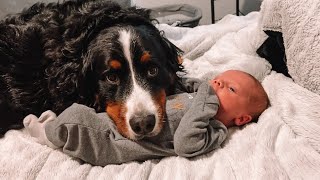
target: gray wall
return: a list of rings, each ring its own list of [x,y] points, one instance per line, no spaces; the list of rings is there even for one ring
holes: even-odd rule
[[[216,21],[221,19],[222,18],[227,14],[236,14],[236,0],[215,0],[215,19]],[[240,12],[244,14],[242,15],[245,15],[253,11],[259,11],[260,9],[261,4],[262,0],[239,0],[239,4]]]
[[[202,9],[203,16],[199,24],[211,24],[211,0],[131,0],[132,4],[136,4],[137,6],[146,7],[146,8],[168,4],[176,4],[187,3],[198,7]],[[23,8],[31,6],[34,2],[57,2],[58,0],[0,0],[0,19],[7,14],[21,11]],[[218,20],[227,14],[235,14],[235,4],[236,0],[215,0],[215,19]],[[242,13],[246,14],[252,11],[259,11],[262,0],[240,0],[240,9]]]
[[[4,17],[6,14],[18,12],[22,10],[27,7],[29,7],[36,2],[55,2],[58,0],[0,0],[0,18]]]
[[[202,17],[199,23],[200,24],[211,24],[211,4],[210,0],[132,0],[132,4],[137,6],[139,7],[150,8],[158,6],[166,5],[171,4],[189,4],[193,6],[195,6],[201,9],[202,11]]]
[[[132,3],[138,6],[148,8],[162,5],[171,4],[181,4],[185,3],[201,8],[202,12],[202,18],[200,22],[200,24],[211,24],[212,22],[211,9],[211,0],[156,0],[132,0]],[[215,21],[219,20],[223,17],[228,14],[236,14],[236,0],[216,0],[214,1],[215,13]],[[253,11],[259,11],[262,0],[239,0],[239,7],[241,12],[245,15]]]

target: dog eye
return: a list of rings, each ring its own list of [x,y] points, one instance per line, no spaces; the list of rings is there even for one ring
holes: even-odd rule
[[[157,75],[158,73],[158,68],[156,67],[152,67],[148,69],[148,73],[147,71],[149,77],[153,77]]]
[[[118,76],[115,74],[108,74],[107,77],[107,79],[110,83],[115,84],[119,84],[120,80]]]

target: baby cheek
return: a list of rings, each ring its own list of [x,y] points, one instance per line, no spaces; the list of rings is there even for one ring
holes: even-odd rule
[[[222,122],[226,119],[228,118],[224,116],[226,115],[226,114],[223,107],[221,106],[220,106],[215,116],[214,117],[218,120]]]
[[[219,100],[220,105],[218,111],[218,112],[220,115],[228,113],[231,111],[232,111],[233,107],[232,107],[234,102],[233,102],[234,100],[230,98],[225,94],[221,92],[219,92],[218,91],[217,96]]]

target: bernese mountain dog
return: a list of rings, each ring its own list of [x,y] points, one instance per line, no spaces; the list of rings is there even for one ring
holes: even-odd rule
[[[164,37],[163,33],[156,28],[150,16],[150,10],[131,7],[125,8],[111,1],[77,0],[71,0],[60,3],[37,3],[18,14],[9,15],[0,22],[0,131],[2,135],[10,129],[18,129],[23,127],[22,123],[23,117],[31,113],[39,115],[44,111],[49,109],[58,114],[74,103],[79,103],[92,107],[98,112],[106,112],[113,120],[121,134],[131,139],[139,139],[146,136],[153,136],[159,133],[162,129],[165,116],[165,109],[166,95],[171,94],[180,80],[176,72],[184,70],[179,61],[181,51]]]

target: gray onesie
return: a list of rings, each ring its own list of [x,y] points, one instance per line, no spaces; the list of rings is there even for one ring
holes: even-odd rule
[[[166,113],[167,111],[167,119],[161,132],[156,136],[137,141],[133,141],[126,138],[119,134],[112,120],[104,113],[97,114],[94,109],[78,104],[73,104],[57,117],[57,120],[49,121],[45,126],[45,132],[48,140],[56,146],[62,149],[63,152],[71,156],[79,158],[86,162],[96,165],[104,166],[110,164],[118,164],[133,161],[141,161],[169,156],[175,156],[192,157],[209,152],[220,147],[221,143],[225,140],[227,133],[227,129],[221,122],[214,119],[213,118],[217,111],[219,104],[217,97],[208,83],[202,83],[199,87],[196,93],[183,93],[167,97]]]

